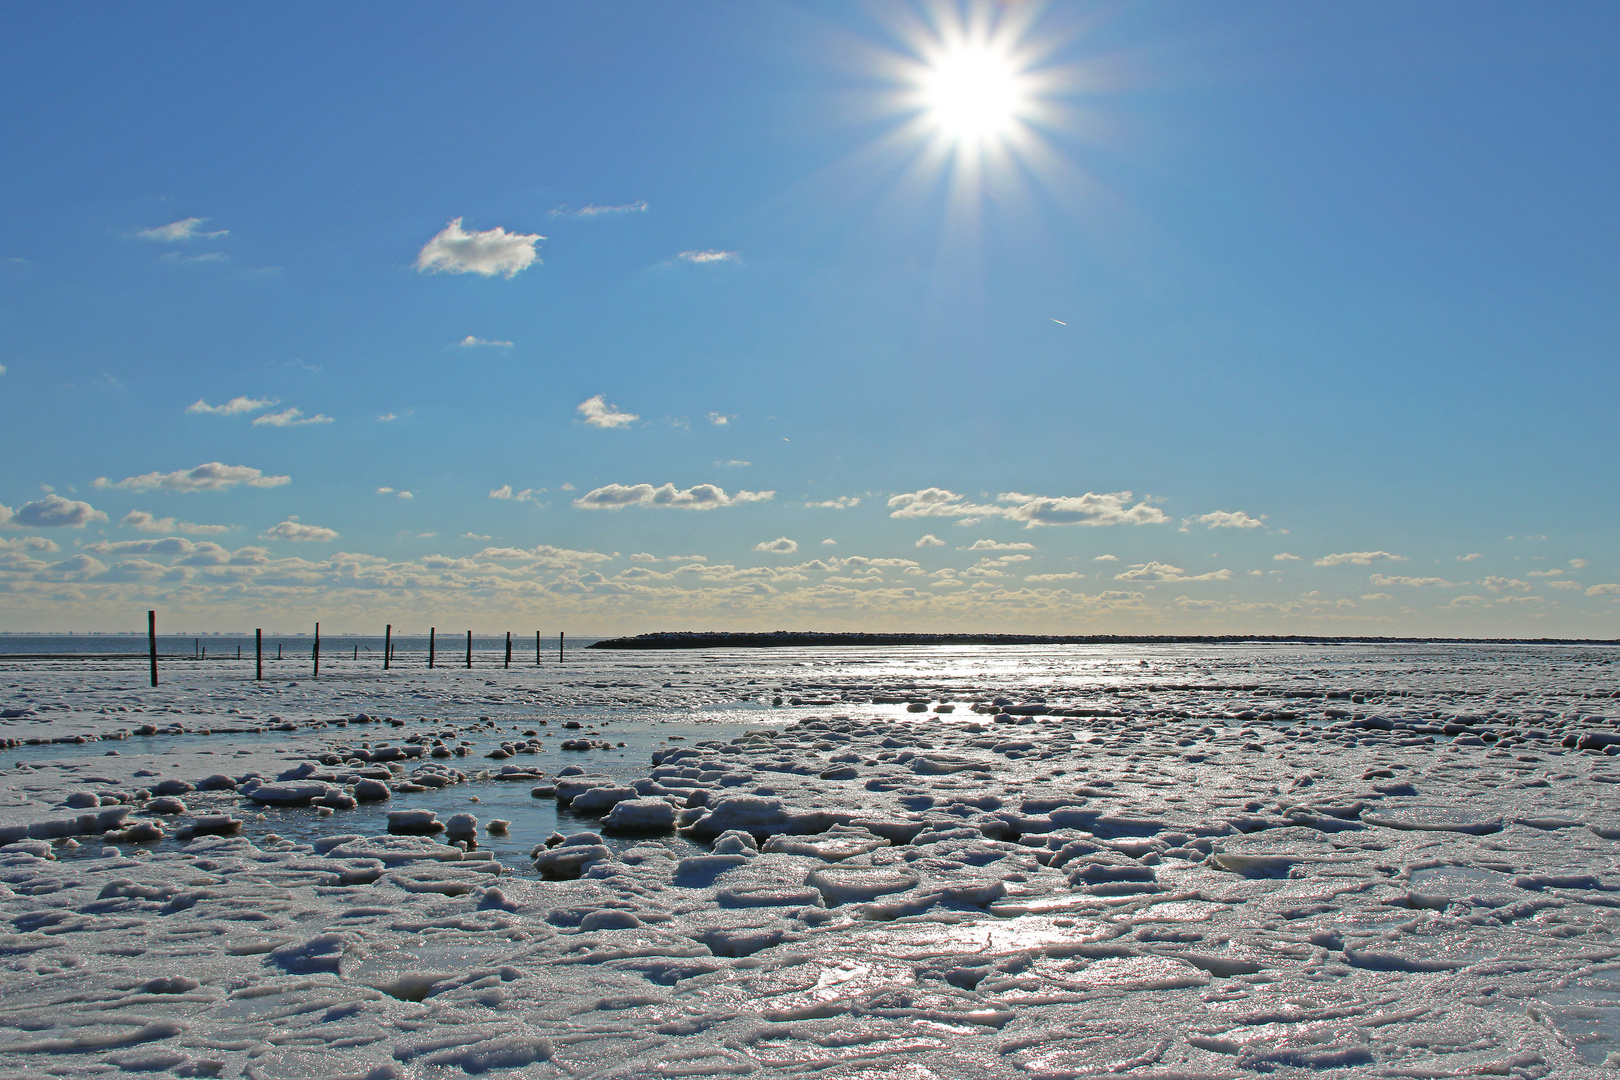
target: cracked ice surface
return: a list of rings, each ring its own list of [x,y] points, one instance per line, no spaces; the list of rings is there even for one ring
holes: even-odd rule
[[[841,1078],[1610,1075],[1620,1060],[1620,806],[1620,713],[1612,648],[1236,645],[1075,648],[802,649],[588,655],[562,667],[415,670],[324,661],[322,678],[253,683],[249,665],[175,664],[155,691],[114,661],[9,662],[0,674],[0,841],[0,1074],[291,1077],[802,1076]]]

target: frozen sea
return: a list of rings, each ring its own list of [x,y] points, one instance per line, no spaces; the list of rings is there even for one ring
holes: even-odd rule
[[[155,690],[129,637],[110,647],[0,649],[0,1075],[293,1078],[794,1076],[828,1078],[1605,1077],[1620,1061],[1620,697],[1620,650],[1606,646],[1252,645],[821,648],[647,652],[520,650],[508,669],[497,642],[442,641],[434,670],[412,642],[384,672],[378,642],[332,641],[315,679],[303,639],[257,681],[230,641],[165,645],[209,659],[166,658]]]

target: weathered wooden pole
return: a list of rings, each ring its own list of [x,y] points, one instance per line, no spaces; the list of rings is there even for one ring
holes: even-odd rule
[[[155,626],[155,610],[149,610],[148,615],[149,656],[150,670],[150,682],[153,687],[158,686],[157,646]]]
[[[255,632],[256,650],[256,680],[262,681],[263,673],[262,628],[257,628]]]
[[[562,663],[564,659],[564,653],[565,633],[560,631],[559,642],[559,663]]]
[[[468,629],[466,639],[466,667],[470,669],[472,666],[472,631]]]
[[[541,634],[538,630],[535,632],[536,642],[536,665],[540,667],[541,661]]]
[[[512,636],[509,630],[506,634],[504,668],[510,668],[512,649]]]
[[[389,670],[391,659],[391,624],[386,624],[385,630],[384,670]]]
[[[313,661],[313,677],[318,677],[319,671],[320,639],[319,625],[318,621],[315,625],[314,641],[312,653]]]
[[[435,665],[436,628],[430,627],[430,636],[428,665],[431,670]]]

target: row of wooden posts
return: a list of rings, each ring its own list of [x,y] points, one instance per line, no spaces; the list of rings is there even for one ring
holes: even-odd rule
[[[148,627],[150,674],[151,686],[158,686],[158,660],[155,610],[148,610]],[[263,680],[263,630],[255,629],[256,658],[256,680]],[[393,653],[392,646],[392,624],[385,626],[383,661],[384,670],[390,670]],[[318,677],[320,665],[320,624],[316,622],[312,652],[312,675]],[[430,628],[428,658],[428,668],[436,667],[436,628]],[[465,666],[470,669],[473,665],[473,632],[469,629],[466,633]],[[507,631],[503,667],[510,668],[512,660],[512,633]],[[535,631],[536,666],[542,663],[541,631]],[[559,633],[558,661],[563,663],[566,634]],[[281,646],[277,645],[277,659],[281,659]]]

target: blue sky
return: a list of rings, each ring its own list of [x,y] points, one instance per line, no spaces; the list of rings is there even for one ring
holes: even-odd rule
[[[0,250],[0,629],[137,629],[151,605],[174,627],[372,630],[382,622],[599,633],[698,628],[1620,636],[1616,455],[1618,10],[1612,4],[913,4],[13,4],[0,43],[0,186],[9,212]],[[989,66],[990,81],[970,85],[971,133],[941,81],[963,55]]]

